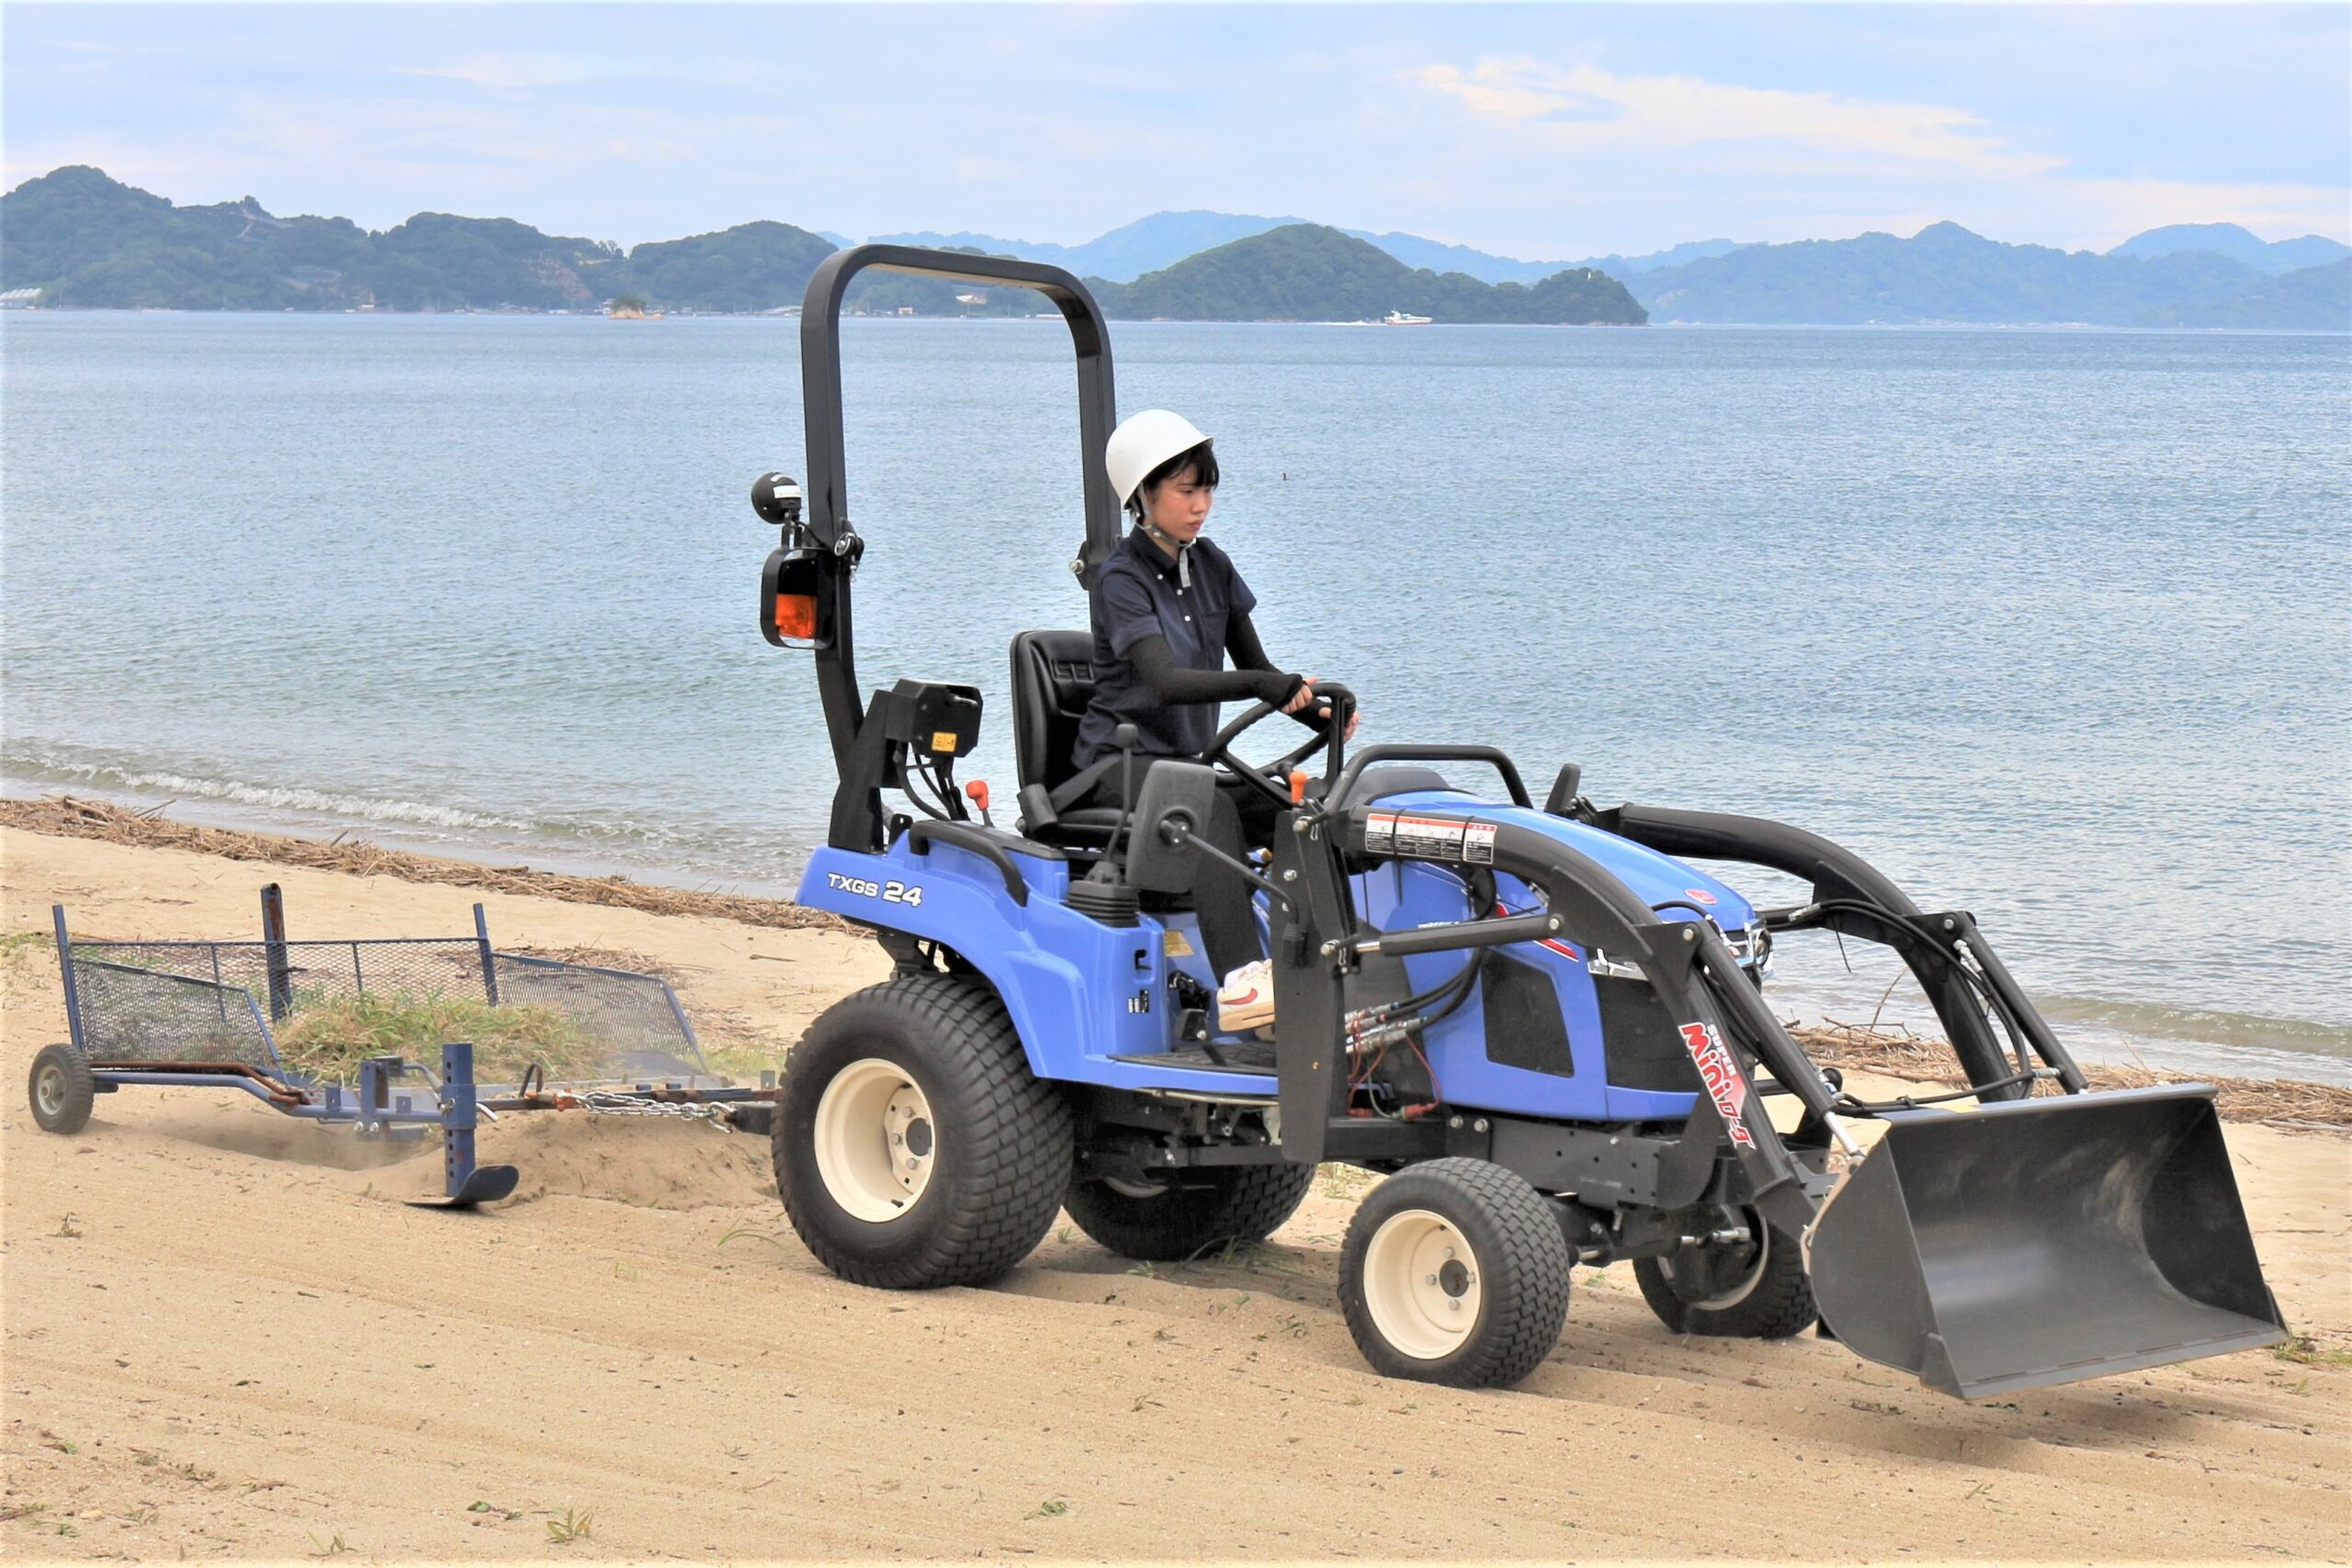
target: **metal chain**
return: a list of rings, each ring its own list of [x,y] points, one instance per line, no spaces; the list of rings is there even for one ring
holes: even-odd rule
[[[579,1106],[592,1113],[622,1115],[667,1116],[692,1121],[700,1121],[717,1126],[728,1119],[728,1107],[715,1103],[672,1103],[615,1091],[591,1091],[578,1097]]]

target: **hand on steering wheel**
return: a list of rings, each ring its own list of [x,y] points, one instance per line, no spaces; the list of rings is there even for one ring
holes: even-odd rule
[[[1352,693],[1334,682],[1323,694],[1315,692],[1310,676],[1279,708],[1273,703],[1258,702],[1218,731],[1204,752],[1204,758],[1285,807],[1292,805],[1287,782],[1288,772],[1318,748],[1330,747],[1332,772],[1337,770],[1340,748],[1356,728]],[[1334,699],[1349,709],[1349,719],[1342,735],[1313,735],[1285,755],[1261,768],[1232,757],[1230,748],[1242,733],[1277,712],[1296,713],[1315,705],[1328,719]]]
[[[1304,677],[1301,687],[1280,710],[1287,715],[1295,715],[1319,700],[1314,689],[1315,683],[1321,678],[1311,674]],[[1351,706],[1342,740],[1352,740],[1361,716],[1360,709]],[[1319,716],[1328,721],[1330,712],[1328,703],[1319,711]]]

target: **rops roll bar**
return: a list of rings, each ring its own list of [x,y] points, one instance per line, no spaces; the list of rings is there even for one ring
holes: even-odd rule
[[[1104,466],[1104,449],[1116,418],[1113,365],[1105,320],[1085,284],[1065,269],[1026,261],[898,245],[868,244],[838,251],[818,266],[804,297],[800,328],[807,472],[807,515],[778,553],[795,567],[794,591],[814,601],[815,655],[821,700],[840,778],[830,840],[837,847],[871,851],[880,845],[879,795],[857,766],[860,733],[866,722],[854,671],[850,580],[865,545],[852,523],[846,486],[840,344],[840,312],[850,284],[858,274],[872,267],[951,281],[1006,285],[1036,290],[1058,308],[1070,332],[1076,358],[1085,539],[1071,567],[1081,586],[1091,589],[1097,571],[1121,537],[1120,510]]]

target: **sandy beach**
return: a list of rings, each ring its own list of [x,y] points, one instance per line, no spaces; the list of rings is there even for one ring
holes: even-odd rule
[[[763,1141],[693,1124],[570,1114],[509,1121],[483,1134],[484,1157],[520,1165],[517,1199],[469,1216],[405,1207],[438,1186],[436,1159],[374,1163],[381,1151],[217,1094],[139,1089],[105,1098],[80,1135],[40,1134],[20,1089],[32,1054],[66,1032],[48,914],[61,901],[89,937],[247,938],[262,883],[283,884],[297,938],[460,934],[480,898],[503,945],[619,955],[671,976],[706,1039],[733,1061],[775,1060],[830,1000],[888,972],[878,950],[849,934],[0,828],[0,1008],[5,1008],[5,1550],[12,1558],[942,1558],[1229,1559],[2346,1560],[2352,1544],[2352,1139],[2239,1122],[2227,1134],[2267,1276],[2298,1344],[1962,1405],[1815,1337],[1772,1343],[1678,1337],[1657,1324],[1624,1269],[1577,1271],[1567,1328],[1549,1360],[1518,1390],[1472,1393],[1380,1380],[1351,1343],[1332,1292],[1339,1238],[1368,1178],[1332,1169],[1269,1247],[1234,1262],[1148,1268],[1108,1254],[1066,1225],[997,1287],[895,1296],[837,1282],[798,1245],[776,1202]]]

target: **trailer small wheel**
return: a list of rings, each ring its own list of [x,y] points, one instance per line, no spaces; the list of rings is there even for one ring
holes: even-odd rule
[[[884,1289],[921,1289],[983,1283],[1017,1265],[1041,1240],[1059,1209],[1073,1161],[1071,1115],[1057,1089],[1032,1076],[1015,1030],[994,991],[968,977],[934,974],[894,979],[847,997],[816,1020],[791,1057],[770,1134],[778,1190],[794,1228],[819,1260],[842,1279]]]
[[[1683,1247],[1664,1258],[1637,1258],[1634,1267],[1641,1293],[1661,1322],[1674,1332],[1732,1337],[1775,1338],[1795,1336],[1813,1325],[1818,1315],[1797,1240],[1788,1233],[1768,1224],[1751,1210],[1724,1216],[1746,1227],[1747,1240]]]
[[[1559,1338],[1568,1303],[1571,1258],[1552,1204],[1518,1174],[1486,1161],[1454,1156],[1415,1166],[1387,1179],[1361,1204],[1344,1240],[1340,1267],[1340,1299],[1351,1333],[1368,1361],[1384,1375],[1464,1387],[1508,1385],[1522,1380],[1544,1359]]]
[[[1185,1260],[1230,1241],[1256,1242],[1272,1234],[1295,1213],[1312,1185],[1316,1168],[1303,1163],[1283,1162],[1261,1165],[1200,1168],[1146,1185],[1088,1179],[1072,1183],[1063,1203],[1080,1230],[1110,1251],[1132,1258],[1153,1261]]]
[[[89,1064],[80,1050],[70,1043],[53,1043],[44,1047],[34,1058],[28,1079],[28,1097],[35,1122],[43,1131],[63,1134],[77,1133],[89,1122],[96,1089]]]

